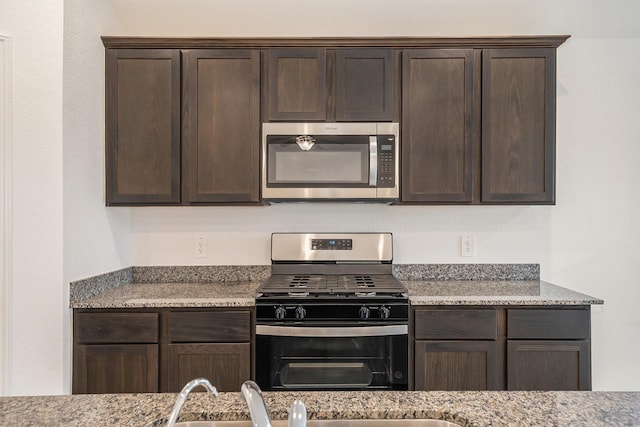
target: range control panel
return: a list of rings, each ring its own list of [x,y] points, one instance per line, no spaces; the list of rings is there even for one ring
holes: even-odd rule
[[[352,250],[352,239],[311,239],[311,250]]]

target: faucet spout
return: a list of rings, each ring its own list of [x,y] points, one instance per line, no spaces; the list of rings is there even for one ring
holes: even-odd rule
[[[253,425],[253,427],[272,427],[270,417],[263,398],[261,390],[255,382],[248,380],[243,383],[241,387],[241,391],[249,410]]]
[[[218,395],[217,389],[205,378],[198,378],[191,381],[185,385],[179,394],[174,405],[169,417],[166,427],[174,427],[181,409],[189,394],[195,387],[202,386],[206,388],[209,394],[214,395],[216,398]]]

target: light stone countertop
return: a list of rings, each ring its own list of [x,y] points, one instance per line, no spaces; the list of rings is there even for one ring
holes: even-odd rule
[[[408,289],[411,305],[417,306],[424,305],[480,305],[487,306],[510,305],[582,305],[603,304],[603,300],[565,288],[542,281],[470,281],[402,281]]]
[[[640,392],[409,392],[377,391],[368,392],[265,392],[264,397],[273,420],[286,419],[288,409],[295,399],[302,399],[308,409],[308,419],[417,418],[445,419],[467,427],[494,426],[570,426],[574,427],[623,426],[640,426]],[[125,426],[129,427],[159,426],[164,424],[161,419],[169,414],[177,395],[172,393],[140,394],[9,397],[0,397],[0,426]],[[181,420],[249,420],[248,411],[240,393],[221,393],[217,399],[201,393],[192,393],[181,411]]]
[[[416,306],[427,305],[487,305],[491,306],[510,305],[579,305],[602,304],[602,300],[542,281],[465,281],[444,280],[440,281],[403,281],[408,289],[411,304]],[[70,306],[74,308],[147,308],[170,307],[251,307],[255,305],[255,294],[260,282],[256,281],[237,281],[233,282],[188,283],[130,283],[108,290],[89,298],[71,301]]]
[[[234,282],[188,283],[136,283],[126,284],[103,292],[92,297],[71,302],[70,307],[75,308],[148,308],[171,307],[250,307],[255,306],[255,294],[260,282],[250,281],[238,281]]]

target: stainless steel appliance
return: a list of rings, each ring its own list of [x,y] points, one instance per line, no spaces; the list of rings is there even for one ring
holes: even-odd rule
[[[300,200],[338,200],[342,199],[380,201],[393,201],[398,199],[399,143],[399,123],[262,123],[262,198],[271,201]]]
[[[272,274],[257,290],[256,305],[256,381],[263,390],[343,390],[368,389],[406,390],[408,386],[408,327],[409,307],[406,287],[391,274],[392,262],[392,235],[388,233],[344,233],[328,234],[276,233],[271,236]]]

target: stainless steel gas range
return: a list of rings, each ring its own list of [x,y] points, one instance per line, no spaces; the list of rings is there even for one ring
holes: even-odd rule
[[[342,390],[369,389],[406,390],[408,386],[408,329],[409,307],[406,287],[392,275],[392,235],[388,233],[274,233],[271,240],[272,274],[258,289],[256,300],[256,381],[263,390]]]

